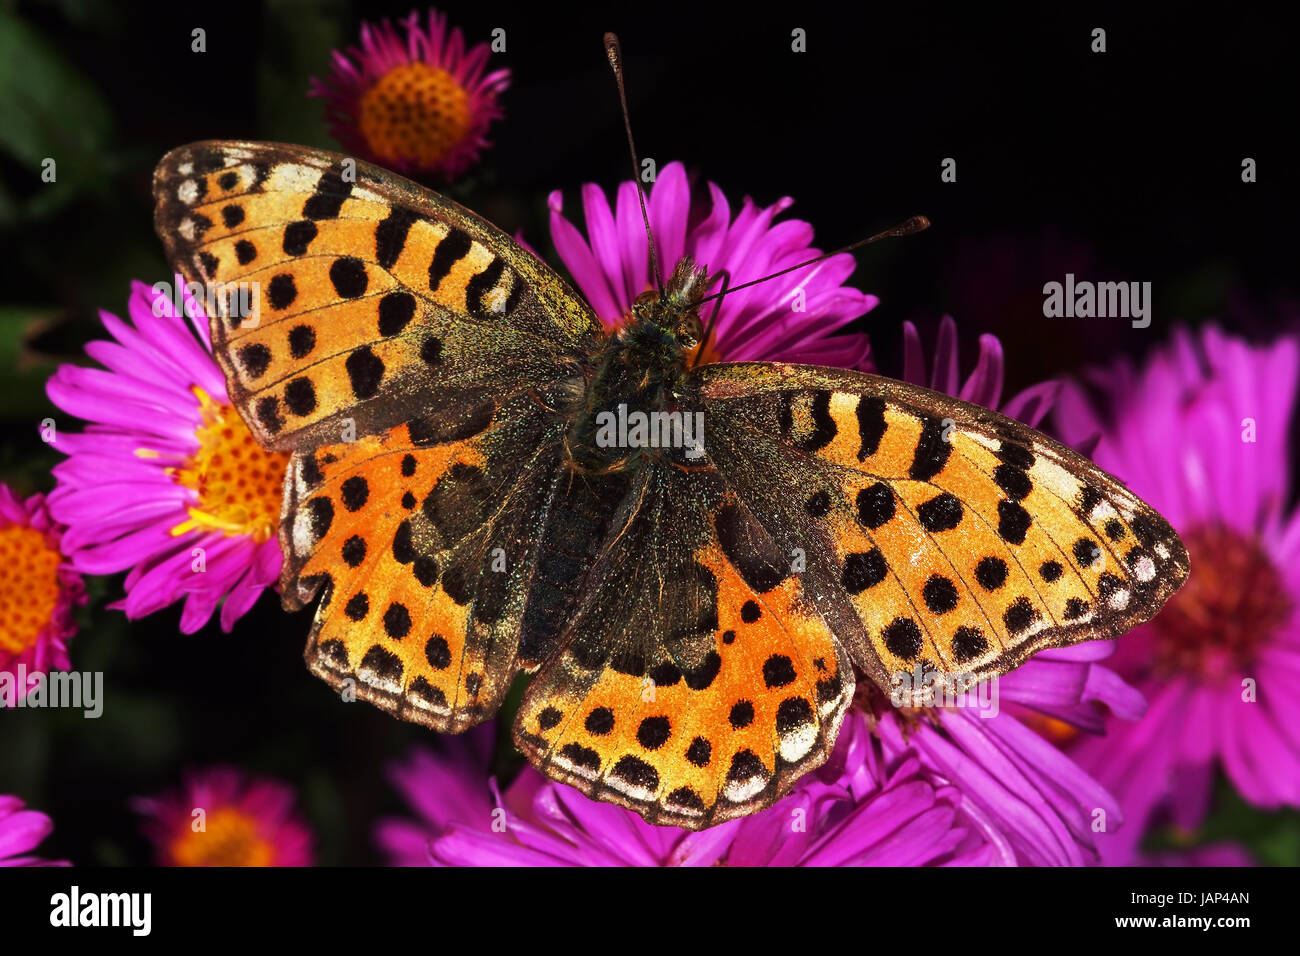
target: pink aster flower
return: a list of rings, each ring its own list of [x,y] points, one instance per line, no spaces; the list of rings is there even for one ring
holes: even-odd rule
[[[47,815],[33,810],[26,809],[23,801],[16,796],[0,795],[0,867],[47,866],[62,866],[71,865],[66,861],[52,861],[27,854],[46,838],[53,829],[53,823]]]
[[[144,816],[143,831],[154,844],[158,865],[190,867],[211,866],[253,867],[258,866],[296,867],[313,865],[312,832],[295,811],[295,794],[291,787],[273,779],[251,777],[232,767],[219,767],[187,774],[182,787],[153,798],[137,798],[133,807]]]
[[[312,79],[309,95],[323,98],[332,135],[348,151],[402,173],[455,179],[476,161],[480,152],[490,144],[486,134],[490,124],[502,115],[497,97],[509,85],[509,69],[486,72],[491,50],[486,42],[467,49],[461,29],[448,27],[446,16],[430,8],[426,27],[421,27],[419,13],[413,12],[396,28],[387,18],[376,25],[362,23],[360,46],[332,54],[333,71],[327,79]]]
[[[863,367],[870,353],[865,334],[834,334],[875,307],[879,299],[842,284],[857,265],[851,255],[843,254],[724,297],[709,340],[704,347],[703,361],[784,361],[826,366]],[[698,221],[693,224],[691,194],[683,164],[674,161],[663,168],[649,191],[647,206],[662,274],[667,275],[682,255],[690,255],[712,275],[728,269],[730,286],[737,286],[816,257],[811,224],[797,219],[774,220],[794,202],[788,197],[762,208],[746,197],[734,218],[727,198],[719,186],[708,183],[709,198]],[[618,324],[629,312],[636,297],[652,287],[648,246],[634,182],[621,183],[612,209],[601,187],[589,183],[581,190],[587,237],[563,214],[561,192],[553,192],[549,199],[551,236],[560,257],[599,319],[610,325]],[[715,305],[705,304],[700,317],[708,323]]]
[[[45,496],[38,494],[21,501],[8,487],[0,483],[0,564],[5,570],[0,579],[0,707],[12,706],[27,693],[40,674],[70,668],[67,643],[76,631],[73,608],[87,601],[82,578],[64,556],[62,533],[51,518]]]
[[[1167,820],[1184,829],[1194,828],[1206,815],[1216,770],[1221,769],[1246,800],[1264,809],[1300,805],[1300,700],[1293,694],[1300,672],[1300,510],[1290,506],[1292,491],[1288,430],[1296,396],[1300,347],[1294,337],[1256,348],[1211,326],[1198,334],[1180,330],[1139,369],[1127,362],[1087,374],[1084,384],[1069,384],[1062,394],[1054,417],[1060,434],[1073,443],[1101,438],[1093,458],[1169,519],[1188,548],[1192,572],[1186,584],[1157,617],[1122,639],[1111,665],[1151,701],[1145,718],[1136,723],[1109,720],[1105,739],[1080,741],[1072,752],[1117,794],[1131,825],[1102,842],[1108,862],[1128,863],[1148,825]]]
[[[86,353],[105,368],[62,365],[47,382],[47,393],[57,407],[92,424],[81,434],[59,430],[52,445],[69,457],[53,469],[58,485],[48,498],[51,515],[67,526],[62,545],[78,571],[106,575],[128,569],[125,599],[113,605],[138,619],[183,598],[181,629],[190,634],[204,625],[220,605],[220,624],[227,631],[278,578],[281,556],[276,534],[287,454],[262,450],[228,400],[223,376],[211,354],[206,323],[193,299],[186,299],[187,319],[177,315],[168,297],[137,281],[129,302],[130,323],[104,311],[100,317],[114,340],[88,343]]]
[[[1220,842],[1184,850],[1172,850],[1142,855],[1138,859],[1138,865],[1164,867],[1251,867],[1256,865],[1255,860],[1245,848],[1233,843]]]
[[[413,749],[405,762],[392,765],[388,772],[389,779],[415,812],[419,819],[389,818],[380,820],[375,827],[375,840],[393,866],[442,865],[429,857],[429,840],[441,835],[453,822],[472,825],[490,825],[494,804],[495,782],[489,782],[489,770],[495,730],[493,723],[486,723],[460,735],[439,737],[440,749],[437,753],[423,747]]]

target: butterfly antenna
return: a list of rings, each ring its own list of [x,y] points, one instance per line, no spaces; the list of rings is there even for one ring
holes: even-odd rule
[[[699,364],[716,322],[721,306],[721,296],[727,292],[730,279],[730,271],[723,268],[711,278],[721,278],[722,285],[720,294],[715,303],[715,307],[702,331],[699,347],[689,367],[693,368]]]
[[[657,257],[656,248],[648,216],[645,195],[641,185],[640,172],[640,165],[634,142],[624,81],[620,43],[615,33],[606,32],[603,39],[607,56],[617,84],[626,134],[633,167],[633,180],[635,184],[648,243],[651,268],[656,284],[656,289],[662,293],[664,285]]]
[[[695,303],[697,307],[710,301],[803,268],[832,257],[849,252],[883,239],[903,237],[921,232],[930,226],[930,221],[924,216],[914,216],[894,227],[831,252],[823,254],[798,264],[760,278],[749,281],[702,298]]]

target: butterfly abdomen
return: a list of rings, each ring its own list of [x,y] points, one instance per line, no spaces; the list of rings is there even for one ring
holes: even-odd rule
[[[612,518],[629,485],[627,473],[575,477],[561,475],[562,487],[559,498],[552,508],[539,548],[537,570],[524,614],[519,651],[520,667],[533,671],[553,653],[561,631],[572,616],[584,580],[610,528]]]

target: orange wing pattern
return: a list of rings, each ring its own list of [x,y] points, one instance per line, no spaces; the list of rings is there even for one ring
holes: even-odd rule
[[[538,541],[556,491],[559,441],[561,434],[529,396],[505,404],[414,421],[382,435],[294,454],[288,473],[281,541],[287,559],[281,578],[285,604],[299,608],[323,591],[305,654],[310,670],[337,688],[347,688],[399,717],[455,733],[494,715],[516,671],[518,634],[538,556]]]
[[[515,723],[515,742],[541,770],[596,797],[634,809],[651,822],[699,828],[754,811],[786,793],[797,777],[826,759],[855,686],[848,656],[785,556],[714,473],[681,471],[669,465],[648,467],[638,477],[587,580],[579,610],[561,638],[561,649],[532,679]]]

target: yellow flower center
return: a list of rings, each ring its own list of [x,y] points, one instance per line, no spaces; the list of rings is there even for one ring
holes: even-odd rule
[[[446,70],[419,61],[394,68],[380,78],[361,98],[359,124],[362,133],[374,154],[383,160],[412,162],[426,168],[436,165],[467,135],[471,125],[470,96]]]
[[[198,501],[189,511],[189,519],[171,530],[175,536],[194,530],[217,530],[229,535],[250,535],[259,543],[266,541],[278,527],[283,481],[289,458],[287,453],[264,450],[257,442],[233,406],[215,403],[200,387],[193,389],[200,402],[203,423],[195,432],[200,447],[183,467],[168,470],[178,483],[195,491]]]
[[[178,866],[187,867],[217,866],[226,867],[263,867],[272,865],[275,857],[274,847],[260,835],[257,819],[234,807],[223,807],[208,813],[203,831],[187,830],[172,841],[170,849],[173,862]]]
[[[11,526],[0,530],[0,565],[4,570],[0,583],[0,650],[18,654],[33,646],[56,609],[59,599],[58,567],[61,561],[60,554],[48,545],[42,532],[29,527]]]

